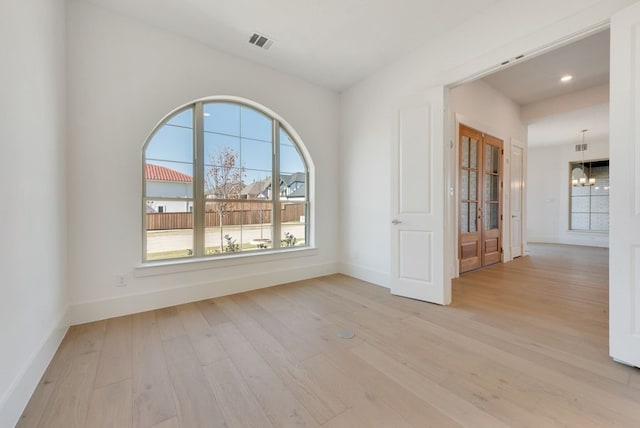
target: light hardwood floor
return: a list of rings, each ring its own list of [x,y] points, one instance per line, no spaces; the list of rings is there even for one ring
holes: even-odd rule
[[[333,276],[71,327],[19,422],[19,427],[278,427],[282,426],[339,427],[493,427],[516,426],[543,427],[640,427],[640,370],[613,363],[608,356],[607,249],[534,245],[531,256],[465,275],[454,282],[454,302],[449,308],[391,296],[387,290],[342,275]],[[340,339],[337,334],[345,328],[356,332],[353,339]]]

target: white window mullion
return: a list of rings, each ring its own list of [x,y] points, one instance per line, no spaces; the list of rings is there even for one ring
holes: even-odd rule
[[[272,214],[273,232],[272,245],[275,250],[281,247],[281,217],[280,194],[280,142],[279,138],[280,130],[278,121],[273,120],[273,137],[273,148],[272,183]]]
[[[194,211],[193,215],[194,233],[194,250],[195,256],[200,257],[204,255],[205,251],[205,209],[204,186],[205,179],[204,162],[204,139],[203,105],[200,101],[194,105],[194,181]]]

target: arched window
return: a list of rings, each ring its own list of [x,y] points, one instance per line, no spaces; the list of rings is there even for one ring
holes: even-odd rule
[[[250,101],[227,97],[214,97],[196,101],[171,113],[154,129],[143,148],[143,216],[144,220],[143,261],[199,257],[212,257],[249,252],[262,252],[309,245],[309,169],[303,153],[303,147],[290,127],[269,110]]]

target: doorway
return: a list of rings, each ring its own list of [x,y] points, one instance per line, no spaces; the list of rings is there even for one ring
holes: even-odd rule
[[[460,187],[458,240],[459,244],[459,271],[462,273],[501,262],[502,217],[501,213],[502,197],[502,165],[503,141],[497,138],[460,123],[459,136],[459,177]]]
[[[511,159],[510,200],[511,204],[510,217],[510,237],[511,243],[510,247],[511,257],[514,259],[523,256],[523,235],[522,231],[523,223],[523,201],[524,179],[524,149],[520,144],[512,140],[511,153]]]

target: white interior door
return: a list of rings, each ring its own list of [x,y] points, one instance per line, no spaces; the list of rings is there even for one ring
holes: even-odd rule
[[[391,247],[392,265],[391,294],[399,295],[440,304],[449,304],[451,300],[451,284],[444,267],[444,214],[445,210],[444,181],[444,88],[439,86],[409,100],[400,107],[396,114],[392,147],[391,184]]]
[[[516,145],[512,140],[511,151],[511,172],[510,201],[511,205],[510,210],[511,214],[510,223],[510,253],[512,258],[521,256],[523,252],[522,231],[523,191],[524,181],[524,164],[523,147]]]
[[[640,3],[636,3],[613,16],[611,24],[610,125],[610,184],[610,276],[609,280],[610,302],[610,356],[619,361],[640,367]]]

